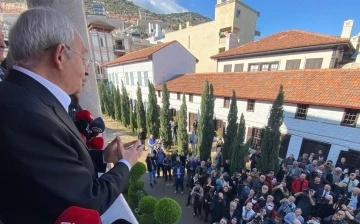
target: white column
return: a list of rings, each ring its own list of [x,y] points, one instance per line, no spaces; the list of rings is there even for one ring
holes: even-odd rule
[[[85,9],[83,0],[27,0],[28,8],[31,8],[41,6],[47,6],[55,9],[62,13],[70,19],[84,40],[85,44],[91,52],[91,48],[89,44],[89,39],[86,20],[85,13]],[[93,62],[89,69],[90,73],[86,83],[80,96],[80,103],[82,108],[91,111],[94,117],[98,117],[102,115],[100,107],[96,76],[94,63]],[[92,55],[90,51],[89,55]]]

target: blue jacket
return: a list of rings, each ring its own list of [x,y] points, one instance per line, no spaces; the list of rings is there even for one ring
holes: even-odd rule
[[[180,179],[183,180],[184,180],[185,170],[184,166],[180,166]],[[175,166],[173,169],[173,176],[177,179],[178,177],[177,172],[177,168],[179,167]]]
[[[163,164],[163,162],[166,156],[165,157],[165,153],[161,152],[159,152],[158,154],[157,152],[156,159],[156,163],[159,165]]]

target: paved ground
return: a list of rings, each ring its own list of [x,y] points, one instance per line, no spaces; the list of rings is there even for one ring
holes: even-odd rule
[[[193,217],[193,207],[185,207],[189,191],[189,189],[185,187],[183,196],[179,193],[174,195],[174,186],[169,182],[165,182],[163,177],[157,178],[157,183],[152,189],[149,184],[148,174],[146,173],[141,179],[145,181],[145,191],[150,195],[160,199],[164,197],[169,197],[175,200],[179,203],[182,208],[182,216],[180,220],[179,224],[198,224],[203,223],[203,221]],[[121,136],[121,137],[124,142],[128,142],[135,139],[137,136],[127,129],[123,127],[120,123],[114,121],[107,117],[104,118],[106,125],[106,132],[105,137],[107,144],[117,135]],[[144,162],[147,154],[148,153],[144,152],[140,159],[141,162]]]

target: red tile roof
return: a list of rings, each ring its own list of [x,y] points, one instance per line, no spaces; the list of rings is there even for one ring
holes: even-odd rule
[[[277,96],[280,85],[283,84],[285,95],[285,102],[334,107],[360,109],[360,69],[347,70],[339,69],[318,69],[316,70],[294,70],[254,72],[228,73],[215,73],[187,74],[180,76],[168,81],[167,85],[170,92],[176,92],[200,95],[206,80],[212,83],[214,87],[214,95],[218,97],[231,97],[233,88],[236,92],[237,98],[244,99],[251,99],[269,101],[273,101]],[[161,90],[161,85],[158,85],[155,90]]]
[[[210,57],[214,59],[225,57],[239,55],[244,55],[254,53],[269,52],[279,50],[292,49],[306,47],[312,47],[331,44],[344,44],[349,43],[349,40],[345,38],[341,38],[327,35],[325,35],[306,31],[296,30],[290,30],[277,33],[266,37],[240,46],[218,54]]]
[[[178,41],[173,41],[161,44],[160,44],[150,47],[133,52],[126,54],[109,62],[103,64],[105,65],[102,66],[111,66],[128,63],[142,61],[146,60],[150,60],[150,58],[153,54],[171,44]]]

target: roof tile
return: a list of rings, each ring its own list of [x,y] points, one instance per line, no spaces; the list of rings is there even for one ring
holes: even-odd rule
[[[347,70],[339,69],[317,69],[313,70],[295,70],[252,72],[230,73],[207,73],[187,74],[175,77],[174,79],[167,81],[167,85],[170,92],[177,92],[190,94],[201,95],[204,83],[207,80],[213,84],[214,88],[214,94],[218,97],[231,97],[233,88],[236,92],[237,98],[244,99],[250,99],[272,101],[276,98],[280,85],[283,85],[285,94],[285,102],[292,103],[300,103],[345,108],[360,109],[360,96],[359,91],[360,73],[360,69]],[[161,91],[161,85],[155,88]]]
[[[326,35],[306,31],[296,30],[289,30],[274,34],[258,40],[240,46],[218,54],[210,57],[214,59],[231,56],[239,55],[272,51],[297,48],[304,47],[316,46],[330,44],[343,43],[347,43],[350,41],[346,38],[342,38]]]

